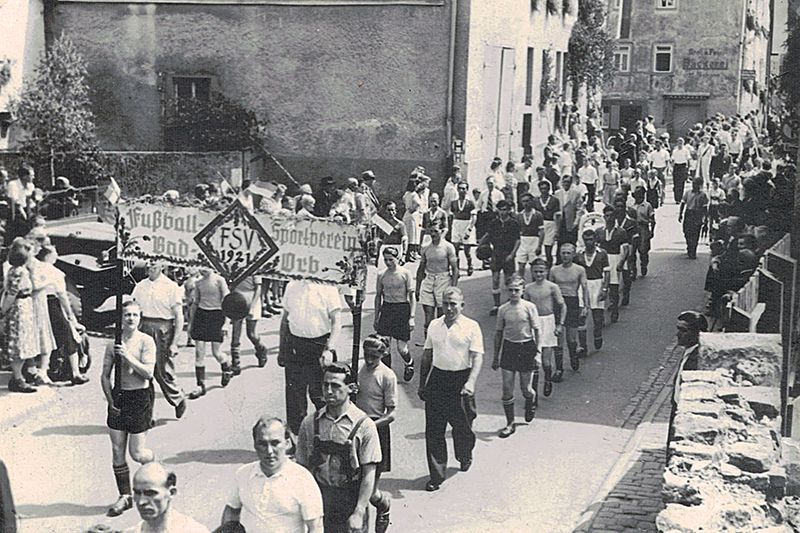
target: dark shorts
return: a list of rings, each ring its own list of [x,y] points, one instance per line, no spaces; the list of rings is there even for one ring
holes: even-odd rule
[[[494,253],[491,260],[490,269],[493,272],[498,272],[502,270],[506,276],[512,276],[516,268],[513,256],[510,261],[505,261],[509,254],[510,253],[502,252],[500,253]]]
[[[382,455],[382,462],[377,465],[377,472],[380,473],[391,472],[391,447],[390,426],[386,425],[377,429]]]
[[[536,346],[535,341],[519,342],[512,342],[504,340],[502,346],[502,350],[500,363],[500,367],[504,370],[519,372],[529,372],[537,369],[537,363],[535,359],[536,353]]]
[[[152,383],[150,388],[131,390],[124,390],[114,393],[115,400],[115,404],[121,411],[119,415],[113,415],[109,412],[107,416],[107,426],[112,429],[116,430],[125,431],[130,434],[136,434],[145,432],[149,429],[152,417],[153,405]]]
[[[223,334],[222,329],[225,322],[225,317],[222,310],[206,310],[201,308],[197,308],[193,320],[190,335],[192,339],[196,341],[215,342],[223,342]]]
[[[411,332],[409,326],[410,312],[410,305],[408,302],[396,303],[388,303],[384,302],[381,307],[379,320],[376,328],[376,332],[381,335],[404,341],[409,341]]]
[[[579,300],[577,296],[563,296],[564,300],[566,304],[567,310],[566,318],[564,323],[566,327],[576,328],[580,326],[580,321]]]

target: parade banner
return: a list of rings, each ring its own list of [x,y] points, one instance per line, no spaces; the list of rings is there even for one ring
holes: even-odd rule
[[[131,202],[119,203],[118,257],[127,260],[153,260],[180,267],[212,267],[234,285],[245,277],[253,274],[279,279],[308,279],[363,290],[366,282],[366,260],[362,244],[366,227],[323,219],[250,213],[237,201],[222,211],[157,203]]]

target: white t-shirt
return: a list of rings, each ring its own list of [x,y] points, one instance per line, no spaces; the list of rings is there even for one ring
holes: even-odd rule
[[[193,519],[174,510],[170,509],[164,529],[165,533],[209,533],[209,529],[204,526]],[[146,523],[143,521],[137,525],[125,530],[125,533],[146,533],[151,530],[146,528]]]
[[[155,281],[145,278],[136,285],[132,293],[132,298],[140,305],[143,318],[174,319],[173,307],[177,305],[181,307],[183,299],[179,286],[162,273]]]
[[[677,147],[673,149],[672,154],[672,159],[675,164],[687,164],[691,157],[691,152],[684,144],[684,147],[680,148]]]
[[[663,148],[659,150],[654,150],[649,154],[649,158],[654,168],[662,168],[666,167],[669,156],[669,152]]]
[[[587,166],[583,166],[579,169],[577,173],[580,179],[581,183],[589,185],[593,185],[597,182],[598,178],[598,174],[596,169],[591,164]]]
[[[284,293],[283,304],[284,311],[288,313],[289,328],[291,333],[297,337],[310,338],[316,338],[331,333],[331,314],[341,310],[341,298],[336,286],[319,283],[307,280],[292,280],[287,285]]]
[[[447,327],[444,316],[433,320],[428,329],[428,335],[425,341],[424,349],[433,349],[432,365],[438,369],[448,371],[457,371],[471,368],[471,361],[470,352],[484,353],[483,338],[479,324],[475,321],[460,314],[451,327]]]
[[[248,533],[306,533],[305,522],[323,517],[322,495],[316,481],[307,469],[288,459],[279,472],[269,477],[262,471],[258,461],[241,466],[235,473],[235,482],[228,496],[226,505],[234,509],[241,509],[240,522]]]

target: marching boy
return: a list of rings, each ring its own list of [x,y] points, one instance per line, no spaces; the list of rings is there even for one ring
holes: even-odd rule
[[[389,354],[389,340],[372,333],[363,342],[364,363],[358,373],[358,391],[355,404],[376,423],[383,461],[376,466],[375,483],[375,490],[369,501],[376,509],[375,532],[382,533],[386,531],[390,522],[390,503],[389,494],[379,490],[379,479],[381,474],[391,470],[391,458],[390,423],[395,420],[395,409],[397,401],[397,378],[394,372],[381,361]]]
[[[544,386],[543,395],[548,398],[552,391],[554,359],[554,350],[559,344],[559,338],[562,333],[567,310],[565,302],[558,286],[547,279],[547,262],[541,258],[537,258],[531,263],[533,282],[525,286],[523,298],[535,305],[539,315],[540,331],[540,358],[544,371]],[[539,373],[534,373],[534,388],[536,388]],[[558,322],[555,316],[559,317]]]
[[[503,390],[502,401],[507,423],[499,432],[500,438],[507,438],[515,432],[514,419],[515,419],[513,390],[517,373],[519,374],[520,388],[525,400],[525,422],[531,422],[535,415],[538,379],[538,367],[541,361],[540,344],[541,335],[538,314],[536,305],[529,301],[523,300],[524,280],[516,273],[511,278],[508,285],[509,301],[500,306],[498,310],[494,349],[493,370],[502,369]]]

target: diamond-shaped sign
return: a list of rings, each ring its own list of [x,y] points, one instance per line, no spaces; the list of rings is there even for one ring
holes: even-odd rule
[[[216,217],[193,238],[220,275],[225,278],[232,289],[245,278],[253,273],[278,252],[278,248],[259,221],[237,200]]]

